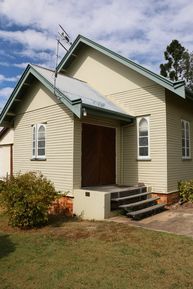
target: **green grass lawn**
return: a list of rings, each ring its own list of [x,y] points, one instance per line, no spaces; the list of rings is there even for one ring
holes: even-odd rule
[[[136,288],[151,289],[168,288],[175,289],[182,288],[184,289],[193,288],[193,239],[164,233],[150,231],[132,227],[128,225],[105,222],[95,222],[65,221],[60,220],[53,222],[47,227],[37,230],[21,231],[7,226],[7,218],[1,214],[0,217],[0,289],[56,289],[60,288],[71,289],[88,288],[107,289],[121,289]]]

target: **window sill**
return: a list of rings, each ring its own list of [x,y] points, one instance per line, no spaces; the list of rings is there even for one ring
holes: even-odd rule
[[[151,158],[149,157],[145,158],[139,157],[138,156],[137,161],[151,161]]]
[[[182,158],[182,161],[192,161],[192,158]]]
[[[48,159],[44,158],[32,158],[31,161],[46,161]]]

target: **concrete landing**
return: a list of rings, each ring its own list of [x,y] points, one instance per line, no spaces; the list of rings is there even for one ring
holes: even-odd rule
[[[132,190],[138,188],[137,186],[135,187],[113,185],[103,185],[105,186],[100,186],[84,187],[82,188],[83,190],[96,191],[108,192],[111,193],[119,191],[120,192]]]
[[[141,227],[154,230],[166,232],[173,233],[181,235],[189,236],[193,238],[193,208],[191,208],[179,209],[181,208],[174,210],[169,210],[159,213],[159,214],[148,217],[139,221],[134,221],[124,216],[116,216],[109,219],[107,220],[122,223],[127,223],[134,226]]]

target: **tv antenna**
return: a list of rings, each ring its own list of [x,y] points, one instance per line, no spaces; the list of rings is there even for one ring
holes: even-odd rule
[[[54,95],[55,93],[56,85],[56,81],[58,73],[57,69],[59,56],[59,48],[62,47],[67,53],[68,51],[68,50],[65,46],[65,44],[67,44],[71,46],[72,44],[69,34],[65,31],[63,27],[59,24],[60,31],[58,32],[58,36],[56,40],[57,40],[56,55],[55,71],[54,78]]]
[[[59,24],[60,29],[61,27],[62,32],[60,33],[59,31],[58,33],[61,38],[61,39],[65,41],[71,45],[72,45],[72,42],[71,42],[69,34],[65,31],[63,27]]]

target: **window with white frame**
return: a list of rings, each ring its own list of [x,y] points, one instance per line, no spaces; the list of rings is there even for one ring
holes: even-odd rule
[[[181,120],[182,137],[182,158],[185,159],[189,159],[190,157],[190,124],[189,122],[185,120]]]
[[[35,159],[45,159],[46,155],[45,154],[45,146],[46,128],[45,124],[36,124],[32,126],[32,158]]]
[[[138,142],[138,159],[150,159],[150,142],[149,125],[149,117],[144,117],[146,116],[137,118],[137,124]]]

